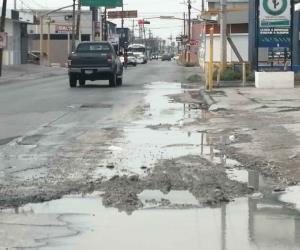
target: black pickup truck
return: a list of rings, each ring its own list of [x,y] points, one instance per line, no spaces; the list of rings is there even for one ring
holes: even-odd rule
[[[77,81],[79,81],[80,86],[84,86],[87,79],[93,81],[98,80],[109,80],[109,84],[111,87],[122,86],[123,70],[123,66],[112,45],[108,42],[83,42],[78,45],[76,51],[71,54],[68,59],[68,65],[69,83],[71,88],[77,87]]]

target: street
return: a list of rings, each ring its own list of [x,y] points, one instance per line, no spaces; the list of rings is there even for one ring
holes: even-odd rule
[[[188,0],[184,1],[160,0],[39,0],[0,0],[0,230],[0,250],[208,250],[300,250],[300,37],[300,4],[298,0]]]
[[[1,176],[2,184],[6,183],[5,188],[13,189],[12,181],[17,181],[21,192],[17,196],[26,201],[26,196],[34,195],[46,195],[45,200],[49,194],[44,193],[45,185],[50,184],[51,186],[68,184],[68,181],[76,182],[76,188],[86,181],[85,177],[89,174],[90,170],[88,166],[83,168],[81,164],[86,164],[91,160],[90,164],[100,160],[96,157],[103,157],[103,152],[96,150],[106,145],[121,133],[122,125],[132,121],[137,115],[135,109],[139,108],[143,100],[144,92],[144,84],[162,80],[171,81],[180,80],[181,74],[176,72],[176,67],[162,67],[158,64],[154,64],[149,67],[141,67],[135,70],[128,68],[124,87],[118,88],[109,88],[106,81],[96,83],[91,82],[84,88],[69,89],[67,83],[67,75],[58,77],[12,84],[1,86],[1,121],[0,134],[2,148],[1,152],[2,160]],[[59,176],[53,176],[54,179],[58,178],[65,179],[66,183],[53,184],[49,175],[55,174]],[[36,186],[31,183],[37,177],[37,185],[42,185],[41,194],[36,193]],[[12,197],[16,198],[11,190],[7,190],[7,194],[11,193]],[[7,106],[8,100],[14,100],[11,105]],[[66,185],[66,189],[74,189]],[[33,195],[29,190],[34,189]],[[66,169],[61,167],[66,164]],[[42,183],[41,177],[46,183]]]
[[[210,107],[216,111],[209,111],[200,93],[201,84],[186,82],[187,77],[198,72],[198,68],[184,68],[173,62],[154,62],[134,68],[130,67],[124,72],[124,86],[110,89],[106,81],[88,82],[85,87],[69,88],[66,75],[0,85],[1,153],[1,180],[0,249],[83,249],[87,247],[91,249],[213,249],[280,249],[299,249],[299,214],[284,202],[294,200],[290,196],[299,192],[297,188],[280,196],[272,191],[277,185],[275,179],[266,177],[263,172],[243,163],[249,160],[238,154],[233,158],[229,158],[231,146],[247,142],[245,129],[233,138],[231,130],[225,129],[229,115],[223,114],[222,96],[214,94],[220,105]]]

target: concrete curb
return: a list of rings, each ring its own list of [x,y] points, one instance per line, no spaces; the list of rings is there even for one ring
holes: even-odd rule
[[[14,77],[10,77],[2,79],[0,77],[0,85],[8,84],[13,83],[19,81],[24,81],[37,80],[45,78],[49,78],[53,77],[62,76],[67,74],[67,71],[58,73],[52,72],[46,72],[48,73],[43,72],[34,74],[28,74],[18,75]]]

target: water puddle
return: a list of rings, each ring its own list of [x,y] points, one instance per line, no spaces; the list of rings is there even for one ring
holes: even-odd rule
[[[285,193],[280,196],[280,200],[287,203],[293,204],[293,205],[296,209],[300,211],[300,186],[292,186],[294,187],[289,187]],[[300,238],[300,235],[299,236]]]
[[[242,198],[218,208],[200,208],[178,209],[162,208],[154,206],[135,211],[132,215],[120,213],[116,209],[103,207],[99,193],[85,195],[71,195],[58,200],[37,204],[30,204],[19,208],[3,210],[0,214],[1,227],[0,244],[4,249],[17,248],[33,248],[47,250],[80,250],[84,249],[95,250],[104,249],[117,250],[121,249],[130,250],[150,249],[163,250],[167,249],[178,250],[186,249],[193,250],[205,249],[214,250],[226,249],[231,250],[269,250],[300,249],[300,214],[276,200],[257,200],[249,198]],[[166,196],[158,191],[145,191],[139,195],[142,200],[160,199],[165,198],[171,202],[179,204],[189,202],[194,205],[195,200],[191,195],[183,191],[173,192]]]
[[[199,206],[199,201],[188,191],[177,191],[175,190],[170,192],[166,194],[163,193],[159,190],[146,190],[144,191],[138,195],[139,198],[142,202],[145,207],[146,208],[160,206],[164,206],[164,205],[168,207],[172,206],[174,207],[182,205],[187,206]]]
[[[197,104],[178,103],[169,98],[172,95],[185,94],[186,90],[180,88],[183,86],[179,83],[154,83],[147,86],[148,91],[145,100],[146,104],[145,106],[144,119],[138,121],[124,128],[124,138],[113,141],[112,148],[118,148],[118,150],[112,150],[110,146],[108,149],[111,156],[99,163],[100,167],[93,174],[94,178],[105,177],[109,178],[116,175],[124,175],[133,174],[144,175],[149,173],[149,169],[152,169],[158,161],[166,159],[173,159],[189,155],[201,155],[217,164],[224,163],[224,160],[235,166],[236,162],[230,162],[230,159],[225,160],[224,156],[216,157],[219,151],[214,148],[209,135],[207,132],[199,132],[199,122],[194,122],[198,119],[206,121],[207,117],[207,111],[199,108],[201,107]],[[195,123],[194,127],[186,130],[185,125]],[[109,170],[104,166],[113,166]]]

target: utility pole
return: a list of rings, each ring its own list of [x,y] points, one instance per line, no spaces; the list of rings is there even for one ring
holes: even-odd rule
[[[122,0],[122,12],[121,27],[121,45],[124,50],[124,1]]]
[[[14,0],[14,10],[17,10],[17,0]]]
[[[76,23],[75,24],[76,19],[75,21],[76,17],[75,19],[76,12],[75,8],[76,4],[76,0],[73,0],[73,7],[72,22],[72,52],[75,51],[75,25]]]
[[[7,0],[3,0],[2,7],[2,11],[0,27],[0,32],[3,33],[5,32],[5,26],[6,12],[7,4]],[[0,76],[2,76],[2,72],[3,56],[3,49],[5,48],[0,48]]]
[[[183,34],[185,37],[186,33],[186,14],[184,11],[183,16],[183,23],[184,21],[183,26]]]
[[[81,40],[80,37],[80,32],[81,16],[81,0],[78,0],[78,9],[77,18],[76,33],[76,40]]]
[[[132,44],[135,40],[135,21],[136,20],[132,19]]]
[[[107,16],[107,8],[105,8],[104,15],[104,41],[107,41],[108,39],[108,31]]]
[[[144,42],[145,46],[147,42],[146,38],[146,35],[145,24],[143,24],[143,32]]]
[[[220,40],[221,56],[220,60],[221,64],[221,71],[223,72],[224,68],[225,69],[227,62],[227,15],[226,11],[227,7],[227,0],[220,0],[221,7],[220,26]]]
[[[51,19],[52,18],[48,17],[47,22],[48,26],[47,37],[47,60],[48,58],[47,62],[48,60],[47,65],[49,66],[51,65],[50,58],[50,49],[51,37],[50,33],[51,35]]]
[[[190,46],[191,36],[191,8],[192,8],[191,4],[191,0],[188,0],[188,44],[187,59],[187,63],[191,62],[190,61],[190,48],[191,44]]]
[[[188,0],[188,40],[190,44],[191,36],[191,0]]]
[[[94,41],[96,41],[96,34],[97,28],[96,23],[97,25],[98,17],[97,8],[95,7],[91,7],[92,17],[92,36],[91,40]],[[101,29],[102,31],[102,37],[104,36],[103,31],[103,29]],[[103,24],[103,20],[101,23]]]

